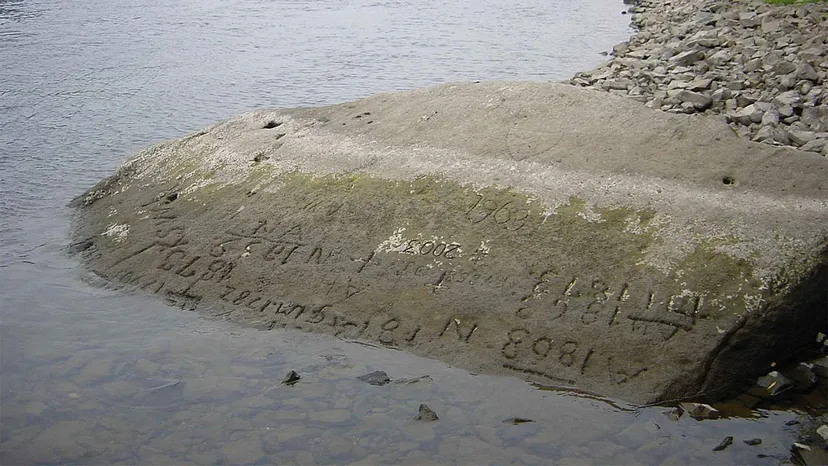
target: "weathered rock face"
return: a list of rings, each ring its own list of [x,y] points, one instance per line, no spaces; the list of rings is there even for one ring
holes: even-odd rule
[[[74,202],[80,210],[75,232],[90,268],[110,280],[155,293],[171,304],[267,329],[289,327],[397,346],[462,366],[579,388],[641,402],[706,393],[715,398],[750,376],[766,373],[771,362],[785,359],[825,327],[828,220],[828,163],[820,155],[744,142],[719,121],[660,113],[620,97],[560,84],[524,83],[456,84],[406,93],[388,94],[325,108],[266,111],[242,115],[181,139],[147,149]]]

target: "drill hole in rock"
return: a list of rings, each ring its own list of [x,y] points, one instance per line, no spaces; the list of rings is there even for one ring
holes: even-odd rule
[[[274,120],[269,120],[263,127],[263,129],[271,129],[276,128],[282,125],[282,123]]]
[[[722,178],[722,182],[724,185],[731,186],[736,184],[736,180],[733,176],[726,175]]]

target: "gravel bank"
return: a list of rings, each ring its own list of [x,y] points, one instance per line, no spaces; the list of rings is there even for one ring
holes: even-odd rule
[[[780,146],[790,146],[827,156],[828,152],[828,52],[828,1],[801,5],[771,5],[759,0],[641,0],[629,8],[636,31],[630,40],[616,45],[610,59],[594,70],[578,73],[569,81],[573,85],[596,88],[627,96],[649,107],[672,113],[702,113],[723,115],[735,132],[753,141]]]

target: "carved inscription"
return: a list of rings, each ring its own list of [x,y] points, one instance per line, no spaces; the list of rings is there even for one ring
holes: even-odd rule
[[[254,223],[245,225],[227,231],[227,235],[211,245],[208,252],[210,256],[218,258],[243,259],[247,258],[263,260],[275,266],[285,265],[289,263],[301,265],[325,265],[342,258],[342,249],[302,240],[303,225],[295,223],[283,224],[261,220]]]
[[[534,325],[513,328],[505,334],[501,348],[501,356],[508,361],[504,367],[517,371],[564,381],[583,375],[589,371],[597,353],[595,344],[584,346],[578,333],[571,330],[580,326],[585,330],[598,325],[606,325],[609,331],[645,336],[655,342],[666,342],[682,332],[691,332],[696,324],[697,316],[702,312],[703,298],[700,294],[687,290],[671,295],[629,282],[611,283],[599,277],[568,276],[551,268],[538,274],[530,293],[522,298],[514,316],[523,321],[532,321]],[[607,379],[614,385],[623,384],[647,371],[647,367],[630,365],[629,361],[622,365],[607,356],[602,356],[599,365],[607,368]],[[564,334],[558,329],[570,329]]]
[[[478,325],[475,323],[465,324],[461,323],[461,320],[457,318],[449,318],[439,334],[441,338],[445,335],[455,335],[458,341],[468,343],[472,336],[478,330]]]
[[[505,201],[505,202],[487,198],[482,195],[478,194],[474,202],[466,213],[466,217],[473,225],[487,221],[511,231],[517,231],[522,229],[527,226],[530,213],[530,209],[517,205],[511,201]]]
[[[398,250],[404,254],[418,255],[439,257],[443,257],[447,259],[453,259],[457,257],[460,250],[460,244],[456,243],[447,243],[439,241],[411,239],[402,244],[395,246],[393,250]]]
[[[453,204],[453,221],[488,229],[490,236],[460,235],[444,240],[437,236],[400,239],[401,228],[374,250],[363,239],[377,236],[362,225],[353,228],[350,209],[322,197],[299,197],[295,210],[265,218],[241,213],[209,240],[189,238],[180,218],[163,199],[149,208],[153,237],[145,244],[123,243],[119,258],[109,265],[110,279],[158,294],[166,303],[185,310],[195,310],[209,302],[217,315],[254,323],[265,329],[288,328],[321,331],[343,338],[369,340],[386,346],[427,348],[427,354],[478,352],[494,365],[516,372],[574,385],[580,378],[618,386],[647,375],[648,368],[632,358],[613,358],[613,345],[642,342],[643,361],[664,342],[688,342],[687,333],[704,324],[705,296],[691,290],[675,290],[673,282],[649,282],[639,276],[619,277],[601,269],[601,262],[583,267],[559,251],[539,251],[537,257],[509,241],[532,231],[541,227],[526,203],[479,194]],[[126,262],[138,257],[150,270],[124,270]],[[348,234],[333,235],[339,220]],[[559,245],[557,240],[549,242],[551,250]],[[319,227],[321,217],[330,222]],[[490,242],[497,249],[490,255]]]
[[[540,273],[531,293],[520,300],[523,304],[516,313],[517,317],[524,319],[532,317],[542,318],[547,324],[564,317],[572,310],[576,313],[567,319],[577,318],[581,324],[588,326],[602,322],[611,327],[620,324],[618,320],[619,314],[637,323],[649,323],[669,327],[669,340],[678,330],[691,331],[696,323],[696,317],[701,311],[702,298],[699,294],[687,291],[680,294],[664,295],[662,300],[659,292],[653,291],[624,282],[616,285],[612,285],[600,278],[568,277],[551,269]]]

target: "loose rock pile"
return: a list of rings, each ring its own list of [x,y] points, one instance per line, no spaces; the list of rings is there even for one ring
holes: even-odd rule
[[[674,113],[723,114],[735,132],[757,142],[794,147],[828,156],[828,52],[828,1],[799,5],[771,5],[759,0],[641,0],[629,8],[638,31],[630,40],[616,45],[611,59],[594,70],[576,74],[570,84],[596,88],[628,96],[652,108]]]

